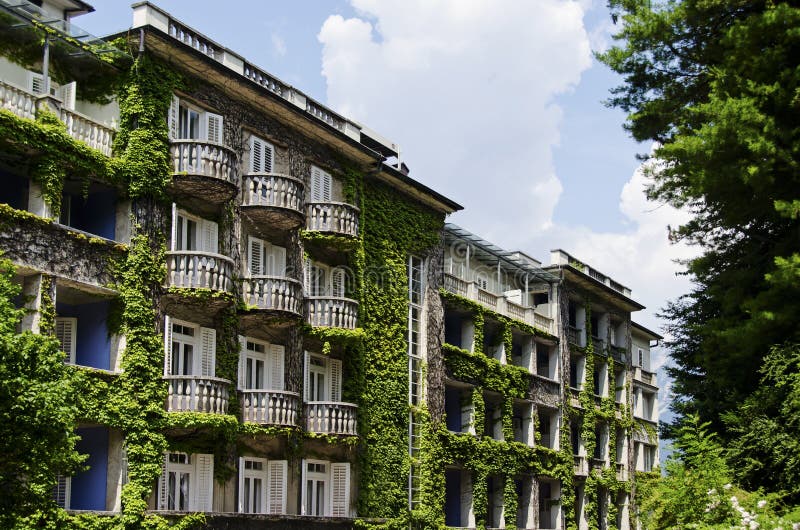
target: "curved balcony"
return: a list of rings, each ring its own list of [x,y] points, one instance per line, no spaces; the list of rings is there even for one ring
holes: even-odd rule
[[[314,231],[325,232],[348,237],[358,237],[359,227],[359,209],[354,206],[348,204],[336,202],[306,202],[306,228],[310,231]]]
[[[166,407],[168,412],[196,412],[220,414],[226,414],[228,406],[228,388],[230,381],[221,378],[206,376],[184,375],[180,376],[163,376],[168,384],[168,391]]]
[[[223,255],[208,252],[190,251],[171,251],[166,253],[167,269],[167,282],[169,287],[210,289],[210,290],[227,292],[231,290],[234,265],[233,260]]]
[[[273,276],[253,276],[242,279],[242,296],[246,307],[245,311],[240,312],[241,323],[244,328],[256,327],[264,325],[287,326],[301,316],[303,291],[301,282],[290,278]]]
[[[302,226],[304,219],[304,183],[300,180],[284,175],[268,173],[248,173],[243,178],[242,212],[253,222],[263,227],[273,227],[282,230],[294,229]]]
[[[241,399],[242,405],[242,421],[265,425],[292,426],[297,426],[300,410],[300,399],[299,394],[285,391],[269,390],[243,390]]]
[[[315,401],[317,402],[306,402],[305,407],[306,427],[307,431],[316,433],[348,435],[357,435],[357,405],[349,403],[339,402]]]
[[[351,299],[340,297],[318,296],[310,296],[305,298],[306,314],[306,320],[310,325],[315,326],[334,327],[348,329],[355,329],[357,321],[358,307],[358,303]]]
[[[171,140],[170,151],[173,174],[172,185],[174,193],[218,205],[230,199],[235,195],[237,188],[237,165],[235,153],[230,149],[222,145],[200,140],[181,140]]]

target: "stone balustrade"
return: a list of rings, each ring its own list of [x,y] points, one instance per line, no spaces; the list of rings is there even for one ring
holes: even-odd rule
[[[0,107],[11,112],[19,117],[29,119],[35,119],[36,111],[36,96],[27,91],[10,84],[0,81]]]
[[[196,412],[220,414],[227,414],[229,396],[228,391],[230,381],[218,377],[186,375],[176,376],[171,375],[164,377],[168,384],[168,391],[166,407],[168,412]]]
[[[509,300],[504,296],[495,294],[481,288],[474,282],[469,282],[450,274],[444,273],[444,288],[448,291],[468,299],[475,301],[496,312],[525,323],[555,336],[553,319],[540,313],[534,308],[521,305]]]
[[[242,279],[242,294],[245,304],[261,309],[287,312],[299,315],[301,311],[301,304],[303,291],[301,282],[289,278],[273,276],[253,276]]]
[[[190,288],[203,288],[218,291],[230,291],[232,287],[232,281],[234,265],[233,260],[223,255],[208,252],[190,251],[171,251],[166,253],[167,269],[167,282],[169,287]]]
[[[359,228],[359,209],[354,206],[348,204],[335,202],[306,202],[306,228],[311,231],[327,232],[350,237],[357,237]]]
[[[328,434],[357,435],[357,405],[349,403],[337,402],[318,401],[305,403],[306,430],[310,432]]]
[[[290,426],[297,426],[300,410],[300,399],[299,394],[291,392],[274,390],[241,390],[242,416],[243,421],[265,425]]]
[[[354,329],[357,323],[358,303],[352,299],[340,297],[318,296],[310,296],[305,298],[306,310],[306,318],[308,323],[313,326],[334,327],[346,329]]]
[[[233,151],[222,145],[199,140],[181,140],[171,140],[170,150],[173,172],[177,174],[183,174],[207,177],[219,180],[236,185],[236,157]]]
[[[114,133],[115,132],[112,128],[99,124],[83,114],[62,107],[60,111],[60,119],[66,125],[67,131],[71,137],[84,143],[90,147],[98,150],[107,156],[111,156]]]
[[[574,455],[574,471],[575,475],[580,476],[588,476],[588,459],[584,456],[580,456]]]
[[[257,206],[288,209],[303,214],[304,192],[304,183],[296,178],[283,175],[267,173],[247,173],[243,179],[243,206]]]

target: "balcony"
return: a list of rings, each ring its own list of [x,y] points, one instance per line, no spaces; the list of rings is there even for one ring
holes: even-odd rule
[[[167,267],[167,283],[169,287],[207,289],[214,291],[229,292],[232,288],[232,281],[234,265],[233,260],[223,255],[208,252],[190,251],[170,251],[166,253]]]
[[[299,316],[301,312],[301,304],[303,291],[302,284],[298,281],[290,278],[274,276],[254,276],[243,279],[242,288],[242,294],[245,304],[258,310],[280,313],[287,313],[291,316]]]
[[[358,302],[348,298],[324,296],[310,296],[305,298],[306,314],[306,319],[309,324],[313,326],[326,327],[333,327],[347,329],[356,329],[358,310]]]
[[[230,149],[222,145],[200,140],[181,139],[171,141],[170,152],[173,173],[172,186],[172,191],[178,195],[197,199],[215,205],[219,205],[230,199],[237,193],[237,165],[235,153]]]
[[[337,402],[321,402],[306,402],[305,407],[306,427],[307,431],[316,433],[346,435],[357,435],[357,425],[356,421],[357,411],[357,405],[349,403]]]
[[[444,288],[452,293],[477,302],[498,313],[525,323],[549,334],[554,335],[554,324],[552,319],[540,313],[535,308],[523,306],[510,301],[501,295],[494,294],[477,286],[474,282],[469,282],[450,274],[444,273]]]
[[[627,360],[627,349],[624,347],[616,346],[612,344],[610,348],[611,354],[615,362],[624,364]]]
[[[115,132],[113,128],[100,124],[89,117],[72,110],[61,107],[59,101],[59,109],[56,113],[65,125],[68,133],[72,138],[100,151],[109,157],[112,151],[113,137]],[[6,82],[0,80],[0,107],[9,111],[21,118],[35,120],[36,110],[41,101],[57,101],[50,98],[43,98]]]
[[[638,381],[651,386],[656,386],[656,381],[655,374],[644,370],[641,367],[637,366],[634,369],[634,380]]]
[[[628,473],[626,467],[624,463],[616,463],[616,476],[617,480],[623,482],[628,480]]]
[[[359,209],[354,206],[348,204],[335,202],[306,202],[306,229],[310,231],[324,232],[354,238],[358,237],[359,229]]]
[[[242,395],[242,421],[264,425],[285,426],[297,426],[300,408],[300,399],[299,394],[285,391],[269,390],[243,390]]]
[[[166,407],[168,412],[196,412],[218,414],[226,414],[228,407],[228,388],[230,381],[218,377],[185,375],[183,376],[163,376],[168,384],[168,393]]]
[[[586,456],[580,456],[574,455],[574,474],[577,476],[588,476],[588,462]]]
[[[304,182],[289,176],[265,173],[249,173],[244,176],[243,182],[242,211],[250,220],[261,227],[272,227],[282,230],[288,230],[300,227],[304,221]]]

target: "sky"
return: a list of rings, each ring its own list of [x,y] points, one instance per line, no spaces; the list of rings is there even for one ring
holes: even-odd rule
[[[658,332],[663,325],[655,314],[669,301],[688,291],[691,286],[675,260],[690,258],[697,250],[668,243],[666,226],[676,227],[689,218],[683,213],[644,198],[647,179],[635,155],[650,153],[652,145],[635,143],[622,128],[625,114],[604,105],[611,89],[623,81],[593,57],[611,45],[614,28],[604,0],[306,0],[291,2],[227,0],[163,0],[153,2],[171,15],[309,95],[401,145],[401,156],[415,178],[466,207],[448,220],[508,250],[522,250],[548,264],[550,249],[561,248],[633,290],[633,297],[648,307],[633,319]],[[74,19],[75,24],[99,36],[127,30],[133,21],[129,1],[95,0],[96,12]],[[669,381],[660,372],[662,410],[669,400]],[[654,367],[665,363],[665,351],[655,350]]]

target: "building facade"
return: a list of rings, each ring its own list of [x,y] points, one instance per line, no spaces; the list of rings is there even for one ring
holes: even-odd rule
[[[78,0],[0,1],[0,37],[22,51],[0,60],[0,217],[0,250],[14,263],[26,313],[20,329],[56,335],[70,367],[86,375],[77,449],[88,456],[87,471],[54,478],[54,498],[62,509],[99,518],[125,517],[128,525],[180,520],[199,512],[208,528],[352,526],[491,528],[635,528],[637,472],[648,473],[657,463],[657,386],[650,365],[650,346],[661,337],[630,320],[640,308],[628,289],[562,251],[553,251],[549,267],[520,252],[507,252],[444,219],[461,206],[409,177],[396,145],[366,127],[340,115],[145,1],[134,5],[132,30],[101,40],[83,33],[70,19],[93,8]]]

